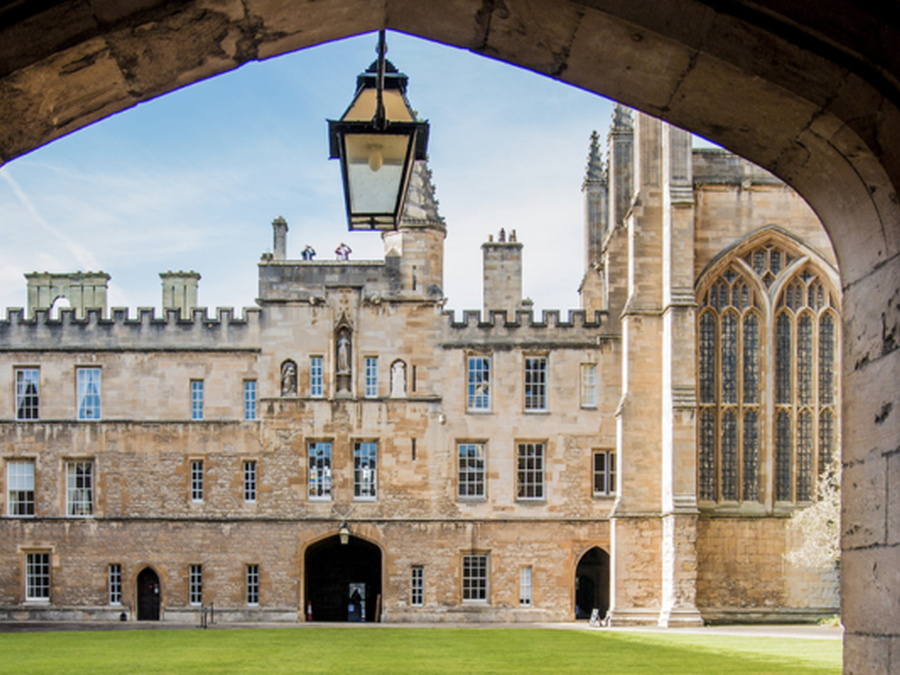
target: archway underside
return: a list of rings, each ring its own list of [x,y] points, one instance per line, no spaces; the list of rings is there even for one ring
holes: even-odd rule
[[[900,184],[900,52],[900,26],[879,13],[893,10],[841,0],[805,3],[702,1],[609,3],[598,0],[462,0],[448,4],[418,0],[332,0],[328,2],[274,3],[263,0],[192,0],[182,1],[23,0],[1,4],[0,16],[0,162],[12,159],[67,133],[153,97],[255,60],[386,27],[506,61],[612,98],[711,139],[782,177],[808,200],[828,229],[839,259],[844,290],[844,548],[842,586],[846,672],[900,672],[900,580],[895,571],[900,568],[900,421],[900,391],[900,214],[896,186]]]

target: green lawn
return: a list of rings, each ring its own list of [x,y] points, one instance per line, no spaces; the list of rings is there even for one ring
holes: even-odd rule
[[[155,630],[91,632],[0,634],[0,673],[35,674],[189,673],[193,675],[229,673],[314,673],[367,675],[511,673],[533,675],[564,673],[585,674],[610,673],[663,675],[746,674],[821,674],[841,672],[841,642],[837,640],[812,640],[661,633],[489,628],[444,628],[344,627],[213,630]]]

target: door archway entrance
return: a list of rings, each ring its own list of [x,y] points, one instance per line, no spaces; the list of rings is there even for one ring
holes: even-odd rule
[[[375,545],[357,537],[350,537],[349,542],[343,546],[337,535],[308,546],[305,556],[305,594],[307,605],[312,605],[312,620],[331,622],[363,621],[370,622],[379,620],[377,614],[381,596],[382,562],[381,550]]]
[[[604,618],[609,610],[610,587],[610,558],[608,553],[599,547],[593,547],[582,556],[576,568],[575,583],[575,609],[576,619],[589,619],[593,609],[598,609],[600,618]]]
[[[156,572],[152,568],[148,567],[140,572],[137,578],[137,620],[156,621],[160,620],[160,581]]]

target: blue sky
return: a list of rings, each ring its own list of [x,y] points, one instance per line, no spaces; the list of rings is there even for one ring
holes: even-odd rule
[[[280,214],[289,222],[288,257],[297,258],[307,242],[326,260],[341,240],[352,246],[352,259],[381,259],[384,247],[377,233],[347,233],[338,163],[328,159],[326,118],[338,119],[353,97],[356,76],[375,59],[376,34],[367,34],[257,63],[190,86],[118,114],[0,167],[0,306],[25,306],[25,272],[104,271],[111,274],[109,306],[160,307],[159,271],[193,269],[201,274],[199,304],[212,308],[253,306],[257,290],[256,262],[272,245],[271,221]],[[609,101],[521,69],[456,49],[388,32],[388,58],[411,78],[407,97],[420,116],[430,121],[429,162],[448,233],[445,245],[445,291],[448,309],[479,309],[481,304],[481,243],[502,227],[516,230],[524,248],[524,293],[539,308],[578,308],[577,288],[583,272],[583,224],[581,187],[592,129],[605,138],[613,106]]]

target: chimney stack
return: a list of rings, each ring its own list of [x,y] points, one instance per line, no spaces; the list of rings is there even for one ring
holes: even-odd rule
[[[198,290],[198,282],[201,278],[200,274],[193,271],[184,272],[180,271],[176,272],[169,271],[159,275],[162,281],[162,305],[163,313],[171,309],[178,310],[181,318],[189,318],[191,310],[197,306]]]
[[[286,237],[288,229],[288,225],[286,221],[283,217],[279,216],[272,223],[274,235],[274,260],[286,260]]]

